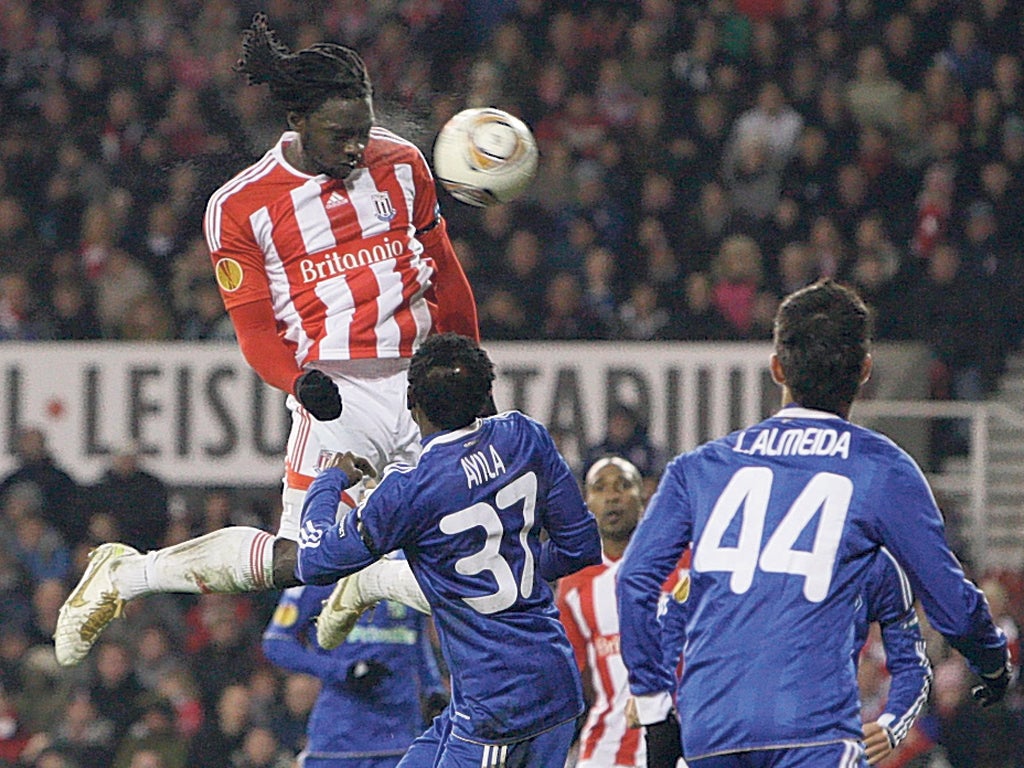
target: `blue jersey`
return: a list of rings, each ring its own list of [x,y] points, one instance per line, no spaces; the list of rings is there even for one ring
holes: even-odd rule
[[[931,668],[914,605],[913,593],[906,575],[888,551],[883,548],[878,550],[866,575],[861,594],[856,600],[853,662],[857,664],[872,623],[879,623],[890,680],[889,693],[884,710],[876,720],[891,730],[898,744],[906,736],[927,701],[932,679]],[[680,602],[670,597],[661,616],[661,640],[666,664],[673,668],[677,667],[684,652],[689,601]],[[690,703],[680,699],[677,708]]]
[[[831,414],[789,406],[764,422],[707,444],[672,460],[626,551],[618,582],[621,646],[634,695],[672,691],[674,678],[661,649],[656,612],[659,586],[688,544],[693,548],[684,673],[679,692],[681,725],[687,758],[743,750],[829,743],[862,737],[853,651],[858,600],[876,552],[884,544],[904,568],[933,626],[964,654],[975,671],[995,671],[1004,665],[1006,639],[994,625],[981,592],[967,580],[945,541],[942,519],[922,473],[912,458],[886,438]]]
[[[451,676],[453,733],[459,737],[487,743],[506,743],[528,738],[580,715],[584,707],[579,673],[548,582],[602,560],[596,522],[586,507],[576,480],[543,425],[515,411],[476,421],[466,428],[437,433],[425,438],[417,466],[394,465],[386,470],[377,486],[339,524],[334,521],[343,473],[328,469],[315,480],[306,497],[298,571],[304,581],[334,578],[397,548],[403,550],[430,605]]]
[[[309,717],[305,754],[311,758],[335,759],[401,756],[423,728],[421,697],[443,690],[432,647],[425,631],[426,617],[403,605],[388,601],[365,613],[344,643],[329,652],[317,645],[313,618],[319,614],[324,600],[330,596],[332,586],[306,586],[285,590],[263,637],[263,652],[270,661],[284,669],[313,675],[321,680],[321,691]],[[375,673],[382,676],[374,686],[361,686],[354,666],[376,661]]]

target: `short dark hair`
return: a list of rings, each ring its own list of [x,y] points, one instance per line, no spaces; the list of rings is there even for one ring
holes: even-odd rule
[[[456,429],[471,423],[481,412],[488,399],[495,376],[493,362],[472,338],[449,332],[428,337],[420,346],[412,357],[408,374],[410,405],[418,405],[432,423],[442,429]]]
[[[872,335],[872,322],[869,310],[856,291],[831,279],[824,279],[788,295],[779,307],[774,324],[774,340],[775,350],[794,400],[805,407],[840,413],[851,405],[860,386],[863,364],[870,350]]]
[[[288,111],[305,115],[317,110],[328,98],[361,99],[372,96],[372,85],[363,60],[355,50],[336,43],[318,43],[293,53],[268,26],[267,15],[258,12],[242,37],[242,55],[234,67],[236,71],[246,75],[250,84],[268,84],[272,97]]]

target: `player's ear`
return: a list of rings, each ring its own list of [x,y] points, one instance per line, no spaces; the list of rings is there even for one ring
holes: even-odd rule
[[[305,119],[301,113],[293,111],[289,111],[287,114],[287,121],[289,128],[296,131],[300,131],[304,125]]]
[[[410,385],[407,389],[407,408],[410,412],[414,409],[416,404],[412,388]]]
[[[786,384],[785,375],[780,361],[777,354],[772,353],[770,360],[770,368],[773,380],[777,384],[781,386]]]
[[[870,353],[865,356],[865,358],[861,370],[859,385],[863,386],[870,378],[873,367],[873,359]]]

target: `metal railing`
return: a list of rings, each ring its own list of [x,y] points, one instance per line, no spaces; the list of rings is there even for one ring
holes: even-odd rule
[[[1000,422],[1011,427],[1024,430],[1024,414],[1002,403],[992,402],[889,400],[862,400],[855,405],[855,420],[869,425],[873,419],[962,419],[969,422],[968,470],[966,478],[957,473],[931,473],[928,478],[933,489],[949,493],[964,494],[967,498],[967,539],[972,559],[982,571],[993,565],[990,548],[990,483],[989,472],[991,448],[990,426],[994,422]],[[1024,532],[1022,530],[1020,546],[1024,551]],[[1024,495],[1020,501],[1024,507]]]

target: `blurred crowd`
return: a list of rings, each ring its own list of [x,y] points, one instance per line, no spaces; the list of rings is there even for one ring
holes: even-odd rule
[[[308,716],[321,687],[318,678],[277,668],[262,653],[261,636],[274,612],[279,592],[244,595],[152,595],[129,602],[126,620],[115,621],[80,667],[58,667],[51,639],[60,607],[85,568],[90,548],[114,539],[144,550],[181,542],[228,525],[247,525],[275,531],[280,510],[278,489],[247,496],[231,488],[197,489],[187,498],[165,484],[129,446],[112,456],[108,470],[94,483],[81,483],[55,461],[42,431],[26,427],[18,437],[18,466],[0,481],[0,768],[291,768],[303,745]],[[928,650],[937,671],[930,705],[886,768],[1024,768],[1024,691],[1011,692],[1006,705],[983,710],[970,699],[973,678],[962,659],[925,626]],[[1024,571],[971,572],[970,559],[963,558],[968,571],[984,589],[994,616],[1010,637],[1013,656],[1020,664],[1020,627],[1024,626]],[[665,456],[636,430],[629,413],[616,413],[609,422],[607,437],[589,450],[585,462],[610,452],[631,457],[644,467],[647,494],[652,490]],[[868,641],[859,669],[865,718],[875,718],[888,693],[888,675],[878,633]]]
[[[1009,0],[710,0],[682,3],[665,0],[334,0],[253,2],[181,0],[6,0],[0,4],[0,160],[0,339],[223,339],[233,334],[217,295],[201,231],[202,208],[210,191],[270,146],[285,124],[261,90],[233,72],[241,31],[256,10],[264,9],[294,49],[328,38],[361,50],[375,84],[379,121],[418,143],[429,157],[432,139],[446,119],[464,106],[499,106],[522,116],[534,130],[542,150],[539,176],[523,200],[481,212],[441,195],[452,233],[479,300],[486,339],[763,339],[779,296],[824,274],[855,283],[876,308],[881,339],[923,339],[935,352],[930,384],[936,397],[978,398],[991,390],[1022,333],[1022,219],[1017,213],[1024,181],[1024,89],[1022,8]]]
[[[521,201],[483,211],[440,195],[453,240],[478,297],[485,339],[766,340],[779,297],[823,275],[857,285],[875,310],[881,340],[920,339],[933,351],[928,383],[933,397],[976,399],[991,391],[1024,333],[1024,198],[1024,7],[1012,0],[383,0],[0,0],[0,340],[222,340],[233,336],[216,288],[200,224],[208,193],[272,145],[285,124],[264,93],[233,72],[243,27],[261,9],[294,49],[325,39],[350,44],[363,54],[374,82],[379,121],[418,144],[427,156],[440,125],[464,106],[497,106],[522,116],[534,130],[542,153],[538,177]],[[249,510],[218,489],[183,515],[163,495],[163,510],[147,518],[141,500],[126,503],[124,519],[94,511],[156,493],[129,452],[113,461],[107,482],[51,499],[39,478],[21,476],[3,485],[0,560],[0,764],[56,768],[286,765],[297,744],[314,683],[274,671],[254,651],[274,599],[207,596],[139,600],[149,620],[120,623],[85,666],[71,673],[55,668],[49,638],[57,609],[80,572],[89,544],[119,536],[142,548],[175,541],[239,517],[274,531],[271,509]],[[1021,763],[970,753],[1020,745],[1009,737],[978,740],[971,729],[1020,730],[1020,700],[996,714],[963,709],[969,680],[954,657],[937,677],[933,735],[953,768]],[[1024,595],[1019,574],[999,574],[1007,627],[1021,625]]]

